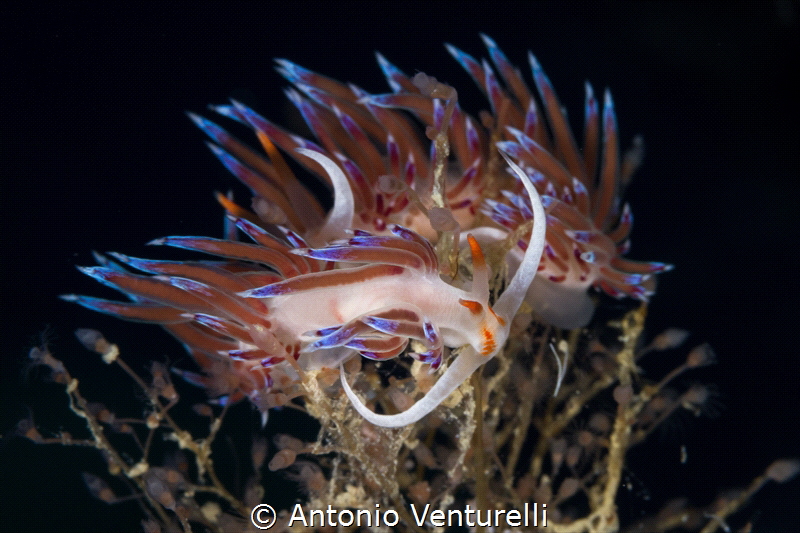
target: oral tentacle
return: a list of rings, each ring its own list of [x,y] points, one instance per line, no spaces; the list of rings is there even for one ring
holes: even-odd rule
[[[351,226],[354,216],[354,199],[351,187],[343,171],[333,160],[318,152],[304,148],[295,148],[298,153],[314,160],[324,168],[333,183],[334,195],[334,201],[333,206],[322,229],[316,237],[323,245],[334,239],[345,236],[345,230]]]
[[[344,392],[350,400],[355,410],[367,421],[377,426],[391,428],[400,427],[415,423],[430,413],[439,405],[457,388],[466,380],[482,365],[486,362],[487,358],[478,354],[472,347],[467,347],[456,358],[425,396],[407,410],[393,415],[378,414],[370,410],[358,397],[349,385],[343,366],[340,367],[340,376]]]
[[[546,221],[544,209],[539,195],[525,172],[501,149],[501,154],[509,165],[514,173],[518,176],[530,198],[534,218],[534,222],[527,248],[517,271],[504,292],[498,299],[494,306],[495,312],[506,319],[510,327],[511,320],[516,313],[528,289],[536,274],[541,256],[544,249],[546,232]]]

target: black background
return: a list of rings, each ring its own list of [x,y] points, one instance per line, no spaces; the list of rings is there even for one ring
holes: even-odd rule
[[[223,217],[211,193],[233,187],[241,200],[248,196],[203,145],[204,137],[183,114],[236,96],[279,124],[294,124],[272,58],[281,57],[373,92],[388,92],[372,53],[377,49],[408,74],[421,70],[457,87],[463,108],[474,113],[489,106],[441,44],[446,41],[477,57],[486,57],[478,32],[489,34],[530,79],[525,52],[532,49],[552,81],[578,132],[582,123],[583,84],[588,78],[598,94],[607,85],[614,94],[623,147],[638,133],[646,140],[646,158],[627,194],[635,217],[631,258],[673,262],[677,269],[664,275],[650,309],[650,337],[669,325],[689,329],[694,343],[710,342],[720,363],[692,377],[718,384],[720,415],[710,419],[685,416],[631,455],[631,501],[649,510],[642,487],[654,496],[688,494],[696,504],[705,504],[721,488],[745,485],[776,457],[799,456],[797,361],[798,136],[797,131],[798,2],[708,3],[471,3],[293,3],[291,8],[253,4],[177,4],[118,2],[111,5],[64,3],[17,8],[2,15],[3,98],[2,131],[3,308],[2,411],[0,529],[7,531],[139,530],[136,507],[109,507],[90,498],[79,476],[80,470],[102,472],[102,462],[90,451],[38,446],[6,436],[31,405],[38,425],[56,431],[67,415],[61,390],[25,371],[25,355],[45,331],[56,355],[64,359],[92,399],[134,400],[136,392],[116,370],[105,367],[76,343],[71,332],[77,327],[96,327],[121,346],[126,359],[139,371],[151,359],[180,361],[182,349],[156,327],[119,322],[56,299],[62,293],[110,295],[73,267],[92,264],[91,251],[117,251],[145,257],[158,255],[143,243],[164,235],[220,235]],[[760,531],[797,530],[797,481],[785,487],[768,487],[747,512]],[[687,445],[688,463],[679,464],[680,445]]]

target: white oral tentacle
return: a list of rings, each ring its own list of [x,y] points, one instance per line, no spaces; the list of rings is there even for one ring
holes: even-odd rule
[[[415,423],[431,412],[439,405],[475,371],[490,358],[481,355],[468,345],[461,354],[456,358],[426,395],[407,410],[393,415],[384,415],[375,413],[365,406],[353,391],[347,381],[343,365],[340,368],[340,375],[343,388],[347,396],[358,413],[369,422],[377,426],[392,428],[400,427]]]
[[[334,194],[333,205],[324,224],[316,238],[322,246],[333,240],[345,237],[345,230],[352,226],[354,214],[354,199],[348,179],[338,165],[330,158],[316,151],[297,147],[297,152],[318,162],[324,169],[330,178],[333,186]]]
[[[532,207],[534,222],[529,243],[522,260],[517,271],[504,292],[498,299],[494,306],[495,312],[507,319],[507,330],[536,274],[545,244],[546,232],[546,216],[538,193],[525,172],[501,150],[501,154],[514,172],[522,182],[530,199]]]

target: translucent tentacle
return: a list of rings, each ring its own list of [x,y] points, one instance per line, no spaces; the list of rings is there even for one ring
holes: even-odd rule
[[[337,238],[343,237],[346,229],[352,226],[354,214],[354,198],[347,178],[339,166],[331,159],[318,152],[303,148],[296,148],[297,152],[318,162],[325,170],[333,183],[334,191],[334,203],[325,223],[316,237],[319,241],[326,243]]]

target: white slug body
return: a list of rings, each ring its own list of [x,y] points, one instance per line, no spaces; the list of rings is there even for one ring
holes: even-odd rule
[[[344,378],[342,386],[357,411],[375,425],[394,427],[411,424],[429,413],[484,363],[499,353],[507,339],[510,325],[536,273],[544,242],[545,220],[539,197],[522,170],[508,158],[513,171],[522,179],[533,206],[534,223],[530,243],[504,293],[490,306],[489,272],[478,240],[467,234],[472,255],[473,277],[469,290],[453,286],[440,277],[437,257],[429,241],[411,230],[389,224],[390,235],[373,235],[362,230],[352,230],[351,238],[334,240],[322,248],[309,248],[303,238],[286,230],[286,243],[245,219],[235,218],[236,226],[250,236],[257,244],[200,237],[165,237],[152,243],[211,253],[228,259],[227,263],[204,261],[150,261],[112,254],[118,262],[153,275],[133,274],[107,258],[101,267],[82,268],[83,272],[128,294],[134,301],[125,303],[71,295],[66,298],[90,308],[134,320],[160,323],[181,340],[204,371],[204,375],[182,372],[187,379],[232,399],[247,397],[264,412],[301,394],[300,373],[303,369],[334,368],[357,354],[375,360],[385,360],[404,353],[412,339],[425,349],[409,355],[438,369],[447,348],[459,348],[458,354],[428,394],[406,412],[387,416],[372,412],[359,401]],[[331,224],[320,233],[330,237],[348,233],[340,226],[352,210],[352,198],[342,191],[326,222]],[[331,159],[306,149],[303,154],[317,161],[333,174],[339,171]],[[333,182],[343,186],[341,176],[331,176]]]
[[[302,338],[300,365],[307,368],[338,366],[356,352],[375,360],[391,358],[403,352],[410,338],[420,341],[428,348],[426,352],[413,355],[436,368],[442,362],[443,346],[463,349],[427,395],[406,411],[393,415],[377,414],[367,408],[352,391],[341,366],[342,387],[357,411],[372,424],[385,427],[400,427],[416,422],[434,409],[478,368],[501,350],[507,339],[510,325],[536,273],[545,241],[545,215],[538,194],[523,170],[503,154],[511,168],[524,185],[533,208],[534,225],[529,245],[510,283],[493,308],[489,304],[488,271],[479,245],[472,235],[468,236],[473,258],[473,284],[469,292],[453,286],[440,279],[435,254],[425,239],[404,228],[389,226],[395,237],[375,236],[360,232],[352,239],[320,249],[298,249],[296,254],[314,258],[365,264],[360,267],[319,272],[243,292],[240,296],[263,298],[275,328],[274,335],[285,345]],[[332,173],[340,172],[333,162],[318,153],[303,149],[303,154],[312,157]],[[330,219],[339,218],[335,204]]]

